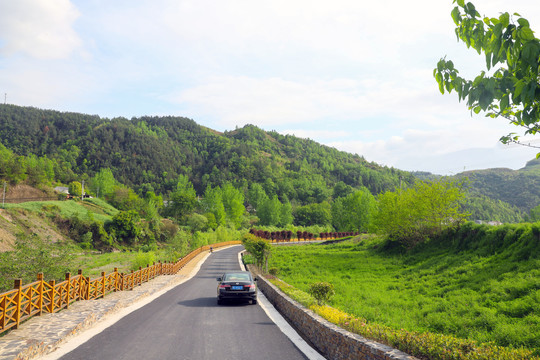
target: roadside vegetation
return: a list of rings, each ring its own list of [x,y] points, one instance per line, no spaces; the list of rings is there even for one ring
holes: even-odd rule
[[[414,332],[420,334],[439,334],[472,341],[482,344],[492,344],[507,348],[527,348],[540,355],[540,269],[540,251],[536,245],[540,235],[540,224],[495,228],[468,223],[458,230],[452,230],[407,252],[388,249],[389,242],[380,237],[368,236],[338,244],[326,245],[306,245],[294,247],[274,247],[269,266],[279,270],[279,278],[295,290],[283,288],[309,306],[313,305],[313,299],[308,295],[313,282],[328,282],[334,286],[335,294],[327,303],[348,316],[342,325],[354,318],[364,324],[394,331]],[[432,357],[444,359],[453,357]]]

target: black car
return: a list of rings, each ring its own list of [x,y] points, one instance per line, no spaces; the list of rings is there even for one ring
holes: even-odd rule
[[[224,300],[250,300],[252,305],[257,303],[257,292],[256,279],[253,278],[250,272],[246,271],[235,271],[233,272],[227,272],[217,278],[218,283],[217,292],[217,302],[220,306]]]

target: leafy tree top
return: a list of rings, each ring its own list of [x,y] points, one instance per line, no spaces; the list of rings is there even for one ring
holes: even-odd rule
[[[540,63],[540,40],[536,37],[527,20],[516,13],[511,15],[507,12],[501,14],[498,18],[482,17],[473,4],[462,0],[454,0],[455,6],[451,14],[456,26],[455,32],[459,40],[463,41],[468,48],[472,48],[486,57],[486,66],[488,71],[494,71],[490,77],[484,70],[473,80],[463,79],[451,60],[444,58],[439,61],[434,72],[441,93],[456,91],[460,100],[466,100],[470,110],[478,114],[483,110],[492,118],[501,116],[507,119],[513,124],[525,128],[524,134],[536,134],[540,129],[540,81],[539,77]],[[514,132],[500,138],[503,143],[517,142],[519,138]]]

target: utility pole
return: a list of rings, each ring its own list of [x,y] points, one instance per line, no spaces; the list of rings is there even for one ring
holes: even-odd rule
[[[81,201],[85,200],[84,199],[84,180],[82,180],[82,188],[81,197]]]
[[[5,181],[4,182],[3,191],[3,195],[2,208],[5,208],[5,201],[6,185],[7,185]]]
[[[5,99],[4,104],[8,103],[7,102],[7,93],[5,93]]]

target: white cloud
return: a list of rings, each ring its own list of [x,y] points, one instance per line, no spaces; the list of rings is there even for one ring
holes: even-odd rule
[[[3,0],[0,4],[0,38],[4,44],[1,49],[3,54],[23,53],[39,59],[54,59],[65,58],[81,45],[81,40],[73,29],[73,24],[80,14],[69,0],[19,0],[15,1]]]
[[[217,130],[225,130],[251,123],[266,129],[308,137],[320,142],[333,141],[328,145],[363,155],[368,159],[401,168],[417,163],[434,166],[425,159],[463,153],[468,148],[493,148],[500,136],[510,131],[504,120],[470,116],[465,104],[458,102],[456,94],[440,96],[431,72],[440,58],[448,54],[465,77],[475,76],[483,65],[483,58],[456,41],[450,12],[454,4],[450,1],[419,0],[413,4],[395,0],[382,2],[303,0],[262,0],[257,2],[198,0],[0,0],[0,54],[4,56],[0,76],[1,90],[15,103],[56,109],[82,111],[103,116],[182,115]],[[475,4],[481,13],[496,17],[500,11],[521,12],[538,32],[540,9],[534,0],[517,0],[511,3],[500,0],[475,0]],[[476,152],[480,161],[486,156]]]
[[[189,112],[203,118],[216,119],[216,125],[220,127],[232,127],[249,123],[258,124],[266,128],[290,124],[307,124],[318,121],[326,120],[330,117],[342,120],[349,120],[363,110],[363,103],[353,81],[342,79],[327,81],[314,80],[303,82],[298,82],[276,78],[258,79],[254,78],[229,76],[209,79],[200,85],[183,91],[179,94],[171,96],[171,100],[186,106]]]

